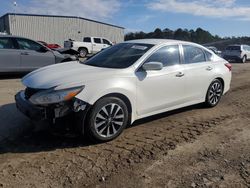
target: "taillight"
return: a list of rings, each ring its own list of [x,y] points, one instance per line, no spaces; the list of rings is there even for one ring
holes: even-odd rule
[[[225,65],[229,70],[230,72],[232,69],[232,65],[230,63],[226,63]]]

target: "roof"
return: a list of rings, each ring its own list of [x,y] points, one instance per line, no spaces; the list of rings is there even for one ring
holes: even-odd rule
[[[245,46],[250,46],[246,44],[232,44],[227,46],[240,46],[244,45]]]
[[[140,43],[156,45],[164,43],[182,43],[191,44],[195,44],[195,43],[184,41],[177,40],[167,39],[136,39],[138,40],[133,40],[127,41],[125,42],[132,43]]]
[[[0,17],[0,19],[6,16],[12,15],[21,16],[30,16],[45,17],[51,17],[66,18],[72,18],[85,20],[97,23],[106,25],[119,28],[122,29],[126,29],[123,27],[115,25],[102,22],[94,20],[81,17],[73,16],[69,16],[53,15],[46,15],[34,14],[30,14],[14,13],[8,13],[4,14],[4,15]]]
[[[24,37],[18,36],[6,34],[0,34],[0,37],[4,37],[13,38],[26,38]]]

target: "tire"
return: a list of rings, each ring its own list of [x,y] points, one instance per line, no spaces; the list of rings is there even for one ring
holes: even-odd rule
[[[246,55],[244,55],[241,61],[242,63],[246,63],[247,58]]]
[[[86,58],[87,53],[88,53],[86,49],[84,48],[79,48],[79,51],[78,49],[80,57],[84,58],[85,56]]]
[[[92,140],[96,142],[104,142],[112,140],[119,136],[127,125],[128,123],[128,109],[126,105],[121,99],[114,97],[107,97],[101,99],[96,102],[90,111],[87,118],[85,128],[85,134]]]
[[[214,107],[218,104],[220,100],[222,95],[223,95],[223,88],[224,90],[222,82],[218,79],[215,79],[210,85],[207,92],[206,97],[205,105],[208,107]]]

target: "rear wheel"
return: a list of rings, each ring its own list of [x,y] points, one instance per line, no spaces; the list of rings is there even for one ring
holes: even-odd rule
[[[85,129],[86,131],[86,135],[92,139],[92,140],[100,142],[108,141],[112,140],[120,135],[128,123],[128,110],[126,105],[121,99],[114,97],[106,97],[108,98],[103,98],[96,102],[96,103],[91,110],[88,117],[87,116],[87,121]]]
[[[205,104],[207,105],[205,106],[212,107],[216,106],[219,102],[223,93],[223,86],[222,82],[218,79],[215,79],[210,85],[207,92]]]

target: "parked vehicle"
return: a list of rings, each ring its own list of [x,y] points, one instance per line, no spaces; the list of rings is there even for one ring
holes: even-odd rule
[[[79,57],[79,52],[72,49],[64,48],[60,48],[56,49],[53,49],[59,52],[61,54],[67,54],[75,56],[76,58]]]
[[[216,47],[212,46],[211,46],[206,47],[210,50],[211,50],[217,55],[221,56],[222,52],[217,49]]]
[[[236,61],[240,61],[240,62],[244,63],[248,60],[250,59],[250,46],[246,45],[229,45],[229,47],[228,45],[223,53],[223,58],[229,61],[232,60]]]
[[[56,49],[61,48],[61,46],[57,44],[49,44],[43,41],[37,41],[50,49]]]
[[[13,72],[28,72],[44,66],[50,65],[62,62],[71,61],[76,59],[74,57],[66,54],[61,54],[57,51],[53,51],[37,42],[26,38],[16,36],[4,35],[0,35],[0,73]]]
[[[229,90],[231,79],[231,65],[226,61],[204,47],[197,44],[181,41],[153,39],[139,40],[129,41],[115,45],[101,52],[83,63],[72,62],[44,67],[29,74],[22,79],[22,82],[26,87],[25,91],[20,91],[15,97],[18,109],[32,119],[40,120],[53,119],[65,116],[71,113],[75,113],[81,131],[91,138],[97,141],[108,141],[117,137],[123,130],[128,125],[138,119],[171,110],[199,103],[203,103],[210,107],[214,107],[219,103],[221,96]]]
[[[81,57],[85,57],[88,54],[94,54],[108,47],[112,46],[112,41],[111,43],[108,39],[97,37],[84,37],[83,40],[83,42],[70,40],[64,42],[64,48],[70,48],[75,50],[78,51]]]

